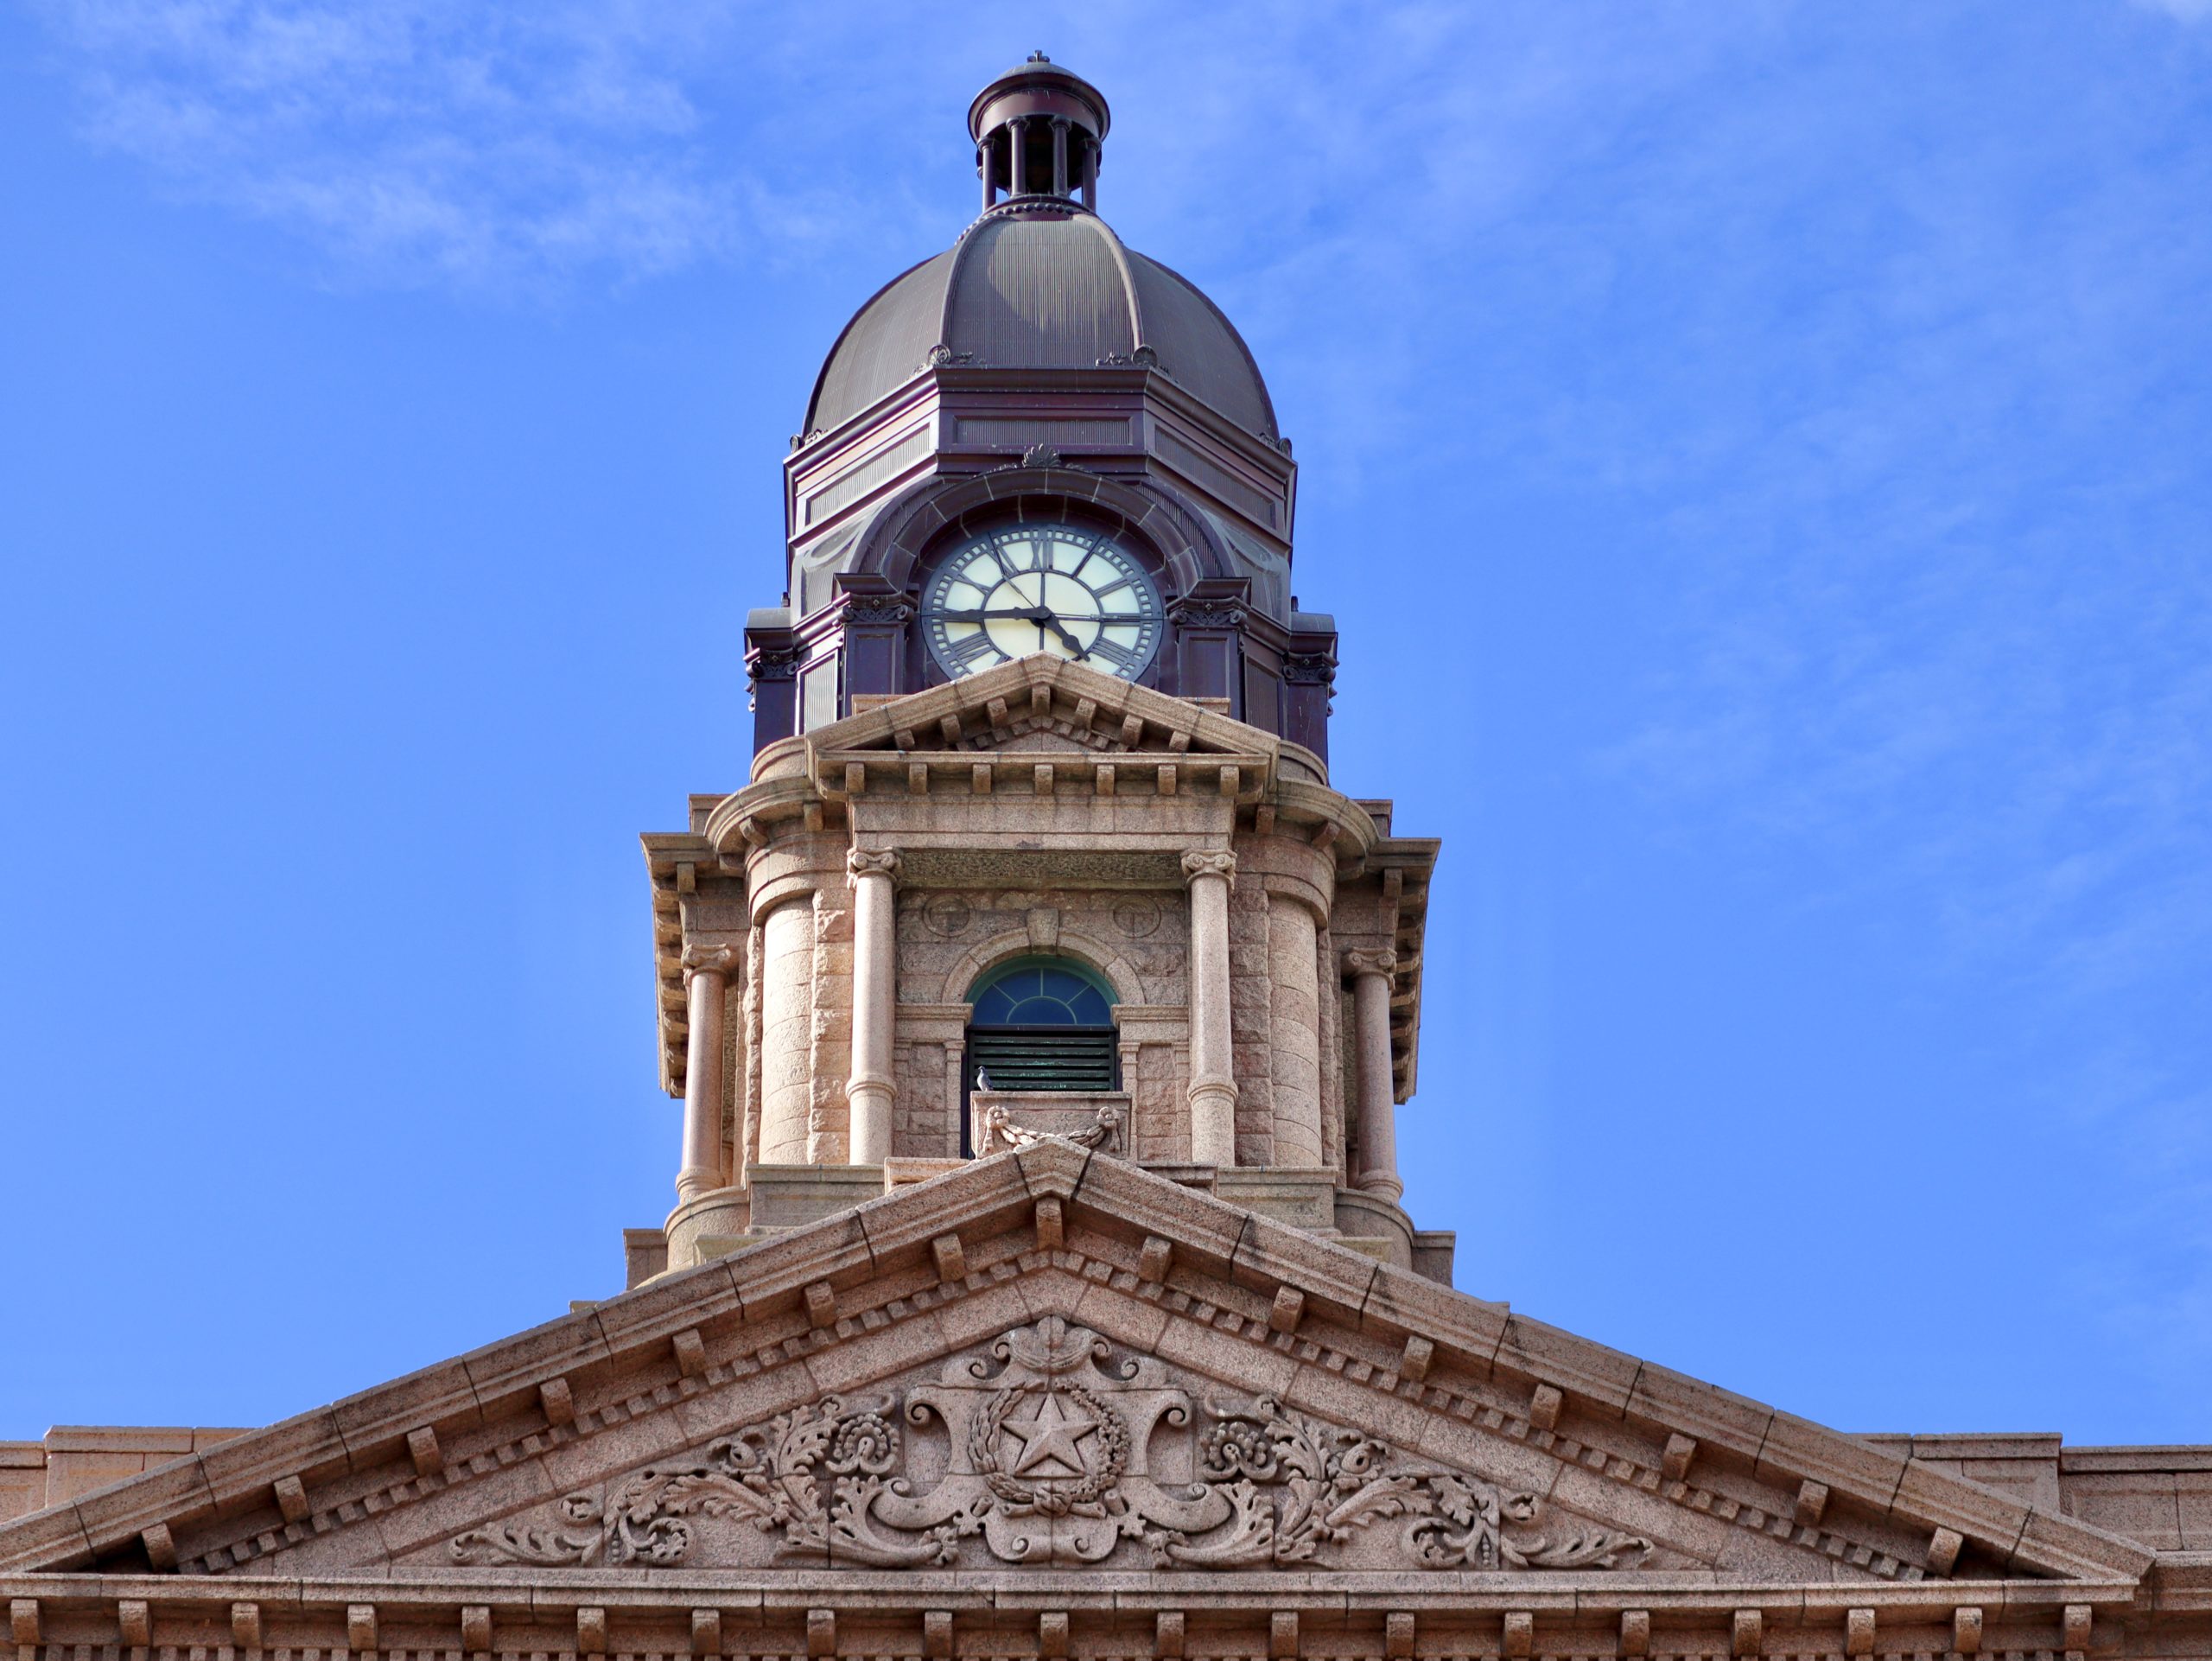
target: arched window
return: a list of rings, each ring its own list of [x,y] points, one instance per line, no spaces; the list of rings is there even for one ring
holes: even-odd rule
[[[1027,1091],[1112,1091],[1118,1088],[1118,1057],[1112,1015],[1114,996],[1109,984],[1086,966],[1064,957],[1027,957],[1004,964],[981,978],[969,991],[970,1014],[963,1076],[963,1155],[972,1153],[964,1098],[976,1089]]]

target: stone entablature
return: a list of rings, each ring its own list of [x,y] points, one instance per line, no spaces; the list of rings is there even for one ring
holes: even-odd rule
[[[661,923],[664,1080],[688,1100],[678,1214],[668,1225],[673,1267],[765,1225],[751,1212],[753,1171],[953,1161],[963,1149],[967,996],[996,965],[1040,953],[1077,959],[1113,987],[1122,1087],[1129,1105],[1114,1152],[1153,1165],[1300,1173],[1311,1193],[1267,1192],[1273,1214],[1359,1240],[1395,1263],[1438,1269],[1441,1241],[1420,1244],[1401,1211],[1391,1117],[1413,1083],[1422,910],[1435,843],[1387,836],[1374,808],[1331,790],[1319,759],[1209,708],[1041,656],[899,699],[762,753],[747,788],[709,805],[690,833],[645,839]],[[823,1181],[823,1205],[849,1198],[849,1184]]]

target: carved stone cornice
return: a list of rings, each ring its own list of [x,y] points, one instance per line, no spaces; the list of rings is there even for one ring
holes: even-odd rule
[[[901,862],[899,853],[892,850],[875,850],[854,848],[848,852],[847,862],[849,882],[855,884],[865,877],[880,875],[896,882]]]
[[[842,618],[846,627],[903,625],[914,615],[914,608],[900,595],[857,595],[848,596],[843,602]]]
[[[1170,620],[1177,627],[1192,628],[1231,629],[1243,627],[1247,620],[1247,608],[1233,602],[1200,598],[1186,598],[1172,603],[1168,607]]]
[[[1344,972],[1355,978],[1370,975],[1388,977],[1395,971],[1397,963],[1395,951],[1387,949],[1351,948],[1343,953]]]
[[[1187,882],[1203,877],[1233,878],[1237,865],[1235,853],[1225,850],[1192,850],[1182,855],[1181,868]]]
[[[785,647],[765,647],[753,653],[747,659],[748,676],[754,682],[794,680],[806,655],[804,647],[789,646]]]
[[[702,973],[726,977],[734,970],[739,960],[738,949],[728,944],[691,943],[683,947],[681,961],[681,972],[687,986],[695,976]]]

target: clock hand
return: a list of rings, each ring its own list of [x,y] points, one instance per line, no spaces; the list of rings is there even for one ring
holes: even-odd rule
[[[1019,609],[937,610],[929,614],[944,620],[985,623],[995,620],[1018,620],[1033,623],[1039,627],[1039,644],[1041,648],[1045,631],[1048,629],[1060,637],[1078,659],[1088,656],[1087,650],[1047,608],[1039,605]]]
[[[1035,619],[1042,627],[1049,627],[1063,640],[1078,660],[1087,656],[1087,651],[1071,632],[1050,612],[1039,607]]]
[[[1043,649],[1045,631],[1048,629],[1058,635],[1077,659],[1088,655],[1082,645],[1052,613],[1043,599],[1044,576],[1041,572],[1024,573],[1036,576],[1039,600],[1028,614],[1028,620],[1036,623],[1039,630],[1039,649]],[[1020,592],[1019,580],[1012,584],[1018,596]]]

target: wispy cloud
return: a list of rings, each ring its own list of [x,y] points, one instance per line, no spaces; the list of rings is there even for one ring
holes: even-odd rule
[[[344,280],[504,290],[591,271],[621,280],[730,255],[770,232],[780,240],[822,228],[799,181],[772,178],[750,165],[754,138],[741,105],[717,123],[702,111],[687,78],[729,57],[741,9],[723,0],[676,5],[554,3],[515,7],[402,0],[378,6],[283,0],[50,0],[43,10],[83,99],[86,131],[97,143],[147,163],[181,191],[268,220],[310,239]]]
[[[2212,0],[2133,0],[2133,3],[2166,14],[2183,22],[2193,23],[2212,20]]]

